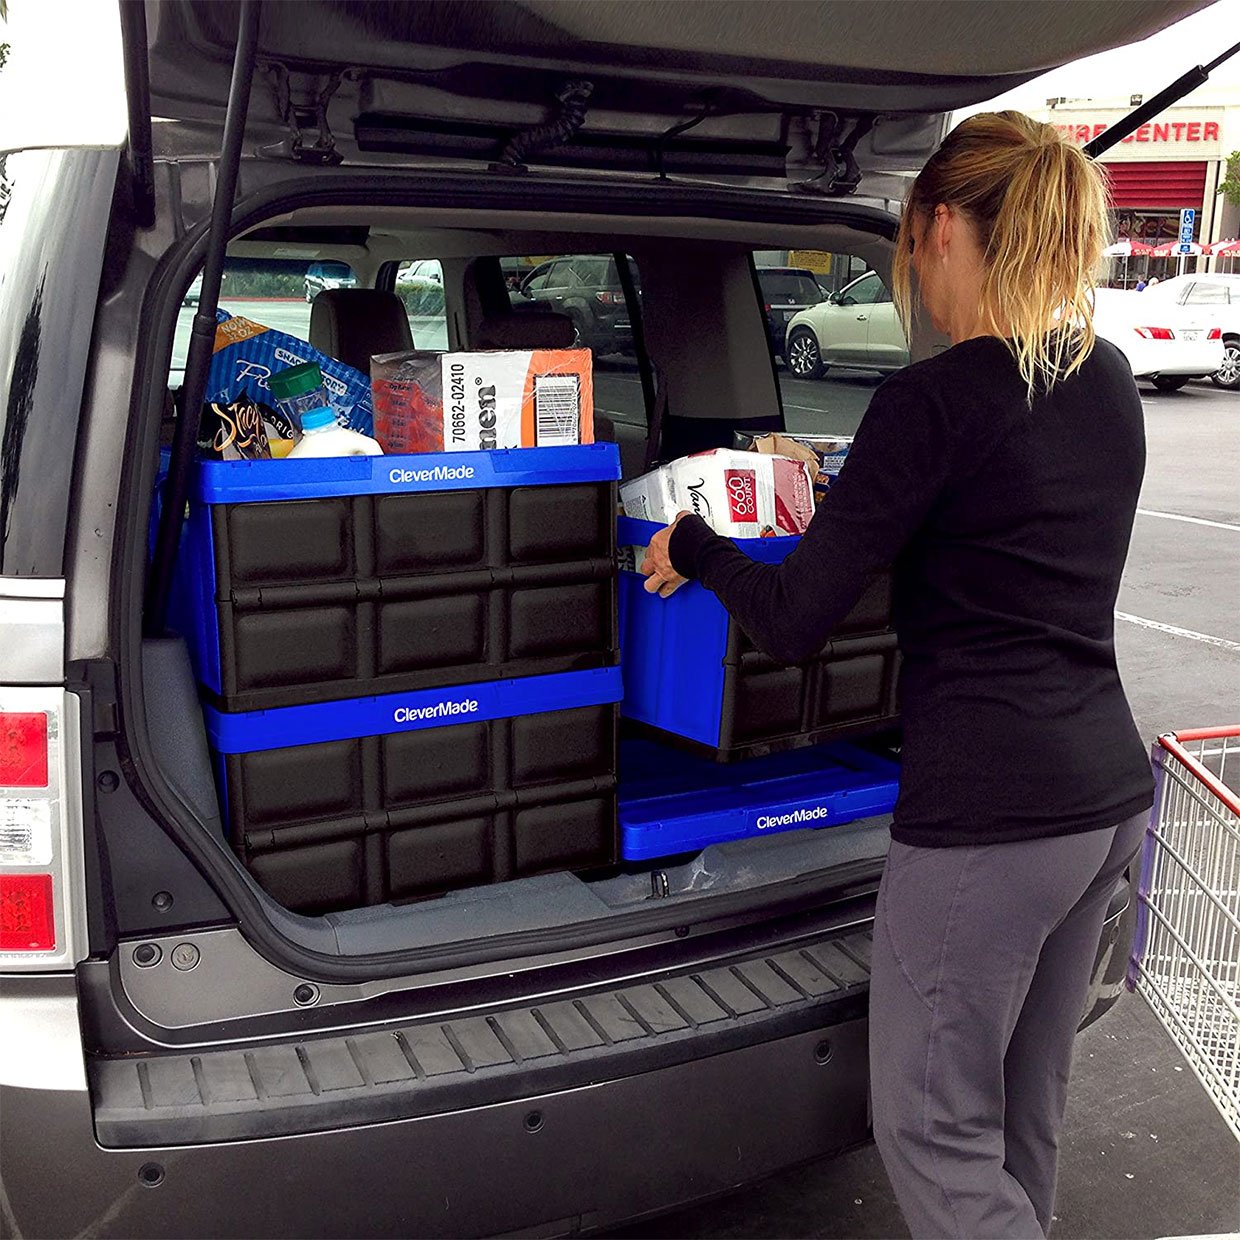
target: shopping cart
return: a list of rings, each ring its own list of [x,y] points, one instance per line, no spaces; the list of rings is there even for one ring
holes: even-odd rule
[[[1240,797],[1228,783],[1228,761],[1233,785],[1240,774],[1240,725],[1165,734],[1152,747],[1157,795],[1141,857],[1136,930],[1128,974],[1128,987],[1142,994],[1174,1040],[1235,1135],[1240,1140]]]

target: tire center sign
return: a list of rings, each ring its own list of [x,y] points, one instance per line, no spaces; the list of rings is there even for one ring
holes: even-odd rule
[[[1104,161],[1137,160],[1215,160],[1222,156],[1224,108],[1202,108],[1196,109],[1173,110],[1139,128],[1106,153]],[[1078,112],[1060,108],[1040,114],[1069,139],[1082,145],[1096,137],[1127,114],[1125,110]]]

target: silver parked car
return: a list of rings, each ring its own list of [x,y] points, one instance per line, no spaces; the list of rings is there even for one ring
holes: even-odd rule
[[[908,365],[910,359],[907,340],[890,293],[883,279],[875,272],[867,272],[819,304],[800,311],[787,324],[784,354],[789,368],[798,378],[819,379],[832,367],[859,368],[887,373]]]

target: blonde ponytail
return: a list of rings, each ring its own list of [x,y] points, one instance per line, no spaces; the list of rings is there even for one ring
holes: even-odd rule
[[[893,270],[893,294],[907,330],[912,317],[912,249],[925,232],[937,204],[946,204],[972,220],[984,249],[985,274],[979,307],[981,328],[1007,340],[1031,397],[1078,370],[1094,347],[1093,307],[1094,273],[1106,242],[1106,185],[1100,169],[1053,128],[1014,111],[971,116],[950,134],[913,183],[902,215]],[[1078,330],[1055,330],[1059,324],[1075,326]]]

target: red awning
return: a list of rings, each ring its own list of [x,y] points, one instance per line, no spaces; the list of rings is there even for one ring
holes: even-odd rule
[[[1206,173],[1206,163],[1202,161],[1178,162],[1116,162],[1103,164],[1110,182],[1112,207],[1122,209],[1164,209],[1201,208],[1204,200]]]

